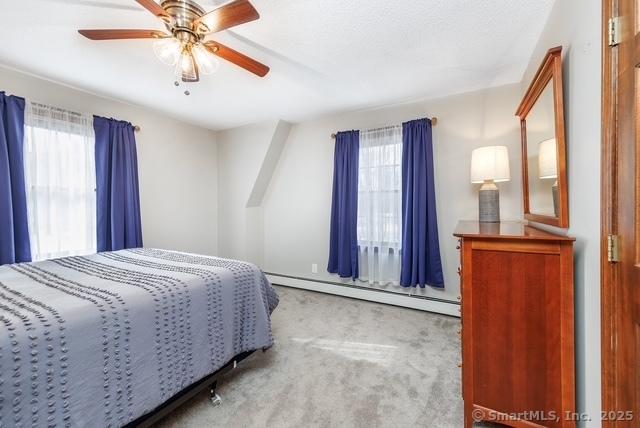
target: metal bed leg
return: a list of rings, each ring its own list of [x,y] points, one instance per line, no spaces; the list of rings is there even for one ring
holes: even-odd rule
[[[222,402],[221,398],[216,392],[217,385],[217,381],[216,379],[211,386],[210,393],[210,398],[212,406],[216,407],[222,404]]]
[[[211,384],[210,389],[210,398],[212,406],[216,407],[221,405],[222,404],[222,400],[220,396],[216,393],[216,390],[218,385],[218,381],[217,379]],[[239,360],[235,359],[232,361],[232,366],[231,370],[236,369],[238,361]],[[224,367],[228,367],[231,363],[231,362],[226,366]],[[262,350],[266,351],[266,349]]]

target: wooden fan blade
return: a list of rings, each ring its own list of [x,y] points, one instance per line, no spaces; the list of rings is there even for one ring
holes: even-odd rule
[[[80,34],[92,40],[109,40],[132,39],[156,39],[170,37],[169,35],[160,31],[154,30],[123,29],[122,29],[96,29],[92,30],[77,30]]]
[[[235,64],[261,77],[266,76],[270,70],[269,67],[233,49],[214,41],[204,42],[204,45],[208,51],[215,55]]]
[[[159,18],[163,19],[167,19],[169,16],[167,13],[159,4],[152,0],[134,0],[150,12]]]
[[[206,34],[218,32],[238,25],[258,19],[260,17],[258,12],[248,0],[234,0],[204,15],[194,22],[194,29],[202,33]]]

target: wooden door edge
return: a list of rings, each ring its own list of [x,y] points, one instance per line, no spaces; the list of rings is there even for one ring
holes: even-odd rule
[[[601,183],[601,328],[601,403],[603,412],[616,411],[618,386],[614,344],[617,327],[615,312],[617,298],[616,281],[616,265],[608,261],[608,235],[617,233],[616,217],[617,195],[616,188],[617,166],[617,132],[616,123],[617,115],[616,102],[617,93],[616,89],[617,77],[614,71],[617,66],[617,49],[610,47],[608,43],[609,33],[609,19],[613,17],[616,12],[616,0],[603,0],[602,15],[602,102]],[[611,428],[615,426],[613,421],[603,421],[603,428]]]

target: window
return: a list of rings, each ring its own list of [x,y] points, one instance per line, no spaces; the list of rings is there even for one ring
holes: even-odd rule
[[[358,196],[358,240],[360,255],[360,278],[371,283],[376,282],[383,284],[398,284],[400,276],[402,219],[401,210],[402,172],[402,126],[394,126],[361,132],[360,139]]]
[[[30,237],[33,261],[68,256],[95,253],[96,247],[95,144],[92,118],[79,114],[35,103],[27,103],[25,118],[25,144],[24,155]]]

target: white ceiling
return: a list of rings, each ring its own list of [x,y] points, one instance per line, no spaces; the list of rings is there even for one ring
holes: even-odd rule
[[[187,98],[174,84],[173,71],[155,59],[150,41],[126,41],[92,42],[76,34],[78,28],[135,28],[162,29],[162,23],[132,0],[16,0],[3,2],[0,32],[0,63],[82,89],[162,111],[185,121],[213,129],[221,129],[277,117],[294,122],[326,113],[359,109],[418,99],[444,96],[520,81],[553,4],[550,0],[252,0],[262,19],[216,35],[216,39],[269,65],[272,71],[264,80],[223,61],[217,73],[189,86],[192,95]],[[221,0],[200,0],[200,4],[208,10]]]

